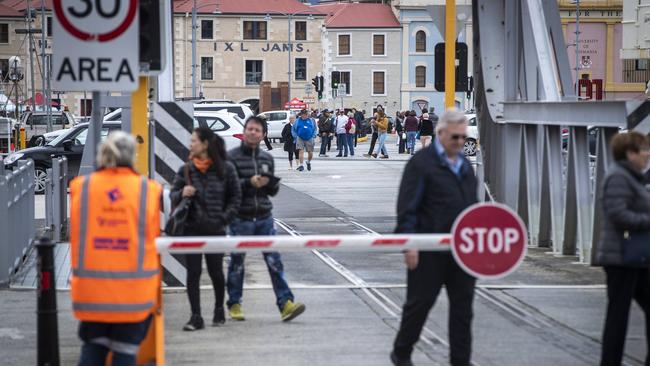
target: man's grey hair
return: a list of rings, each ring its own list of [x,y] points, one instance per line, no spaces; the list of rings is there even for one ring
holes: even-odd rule
[[[123,131],[116,131],[109,134],[106,140],[98,147],[97,162],[98,169],[106,168],[123,167],[133,167],[135,163],[135,140],[133,136]]]
[[[297,117],[295,113],[290,113],[289,118],[290,119],[292,119],[293,117],[294,121]]]
[[[468,119],[464,113],[455,108],[451,108],[443,113],[438,122],[436,126],[436,134],[443,130],[447,128],[448,125],[464,124],[468,124]]]

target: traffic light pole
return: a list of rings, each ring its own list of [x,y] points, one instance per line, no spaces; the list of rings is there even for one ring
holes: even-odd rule
[[[192,64],[191,68],[192,84],[192,98],[196,98],[196,39],[197,17],[197,4],[196,0],[193,0],[192,15]]]
[[[445,33],[445,108],[448,109],[455,106],[455,76],[456,64],[455,66],[456,54],[455,46],[456,38],[456,0],[446,0],[445,11],[446,9]]]

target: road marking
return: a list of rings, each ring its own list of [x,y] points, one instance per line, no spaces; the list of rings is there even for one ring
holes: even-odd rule
[[[391,299],[376,289],[368,285],[364,280],[359,277],[325,253],[322,253],[316,250],[311,250],[315,255],[339,274],[361,290],[372,300],[391,316],[401,320],[401,307],[393,302]],[[449,343],[441,337],[426,327],[422,327],[422,331],[437,342],[448,348],[449,348]],[[293,236],[301,236],[301,234],[279,219],[275,219],[276,224]],[[436,344],[421,334],[420,340],[425,343],[433,347]],[[363,229],[377,235],[379,234],[367,228]],[[362,225],[350,220],[349,222],[358,224],[356,226],[361,227]],[[481,366],[475,363],[471,363],[475,366]],[[393,308],[395,311],[391,310],[389,306]]]

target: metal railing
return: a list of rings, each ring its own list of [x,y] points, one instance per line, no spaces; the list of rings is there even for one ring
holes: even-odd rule
[[[47,168],[47,176],[45,188],[45,197],[46,225],[51,234],[51,238],[53,242],[61,242],[67,240],[67,215],[68,217],[67,206],[68,168],[67,158],[63,157],[52,157],[52,168]]]
[[[18,167],[11,171],[5,171],[3,163],[0,159],[0,283],[6,283],[19,267],[24,259],[32,239],[35,235],[35,229],[34,164],[32,160],[18,161]]]

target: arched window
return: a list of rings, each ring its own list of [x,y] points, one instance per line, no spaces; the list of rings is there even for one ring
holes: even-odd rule
[[[416,87],[426,87],[426,67],[424,66],[416,66],[415,71],[415,77]]]
[[[426,33],[422,30],[421,30],[416,33],[415,41],[416,39],[416,52],[426,52]]]

